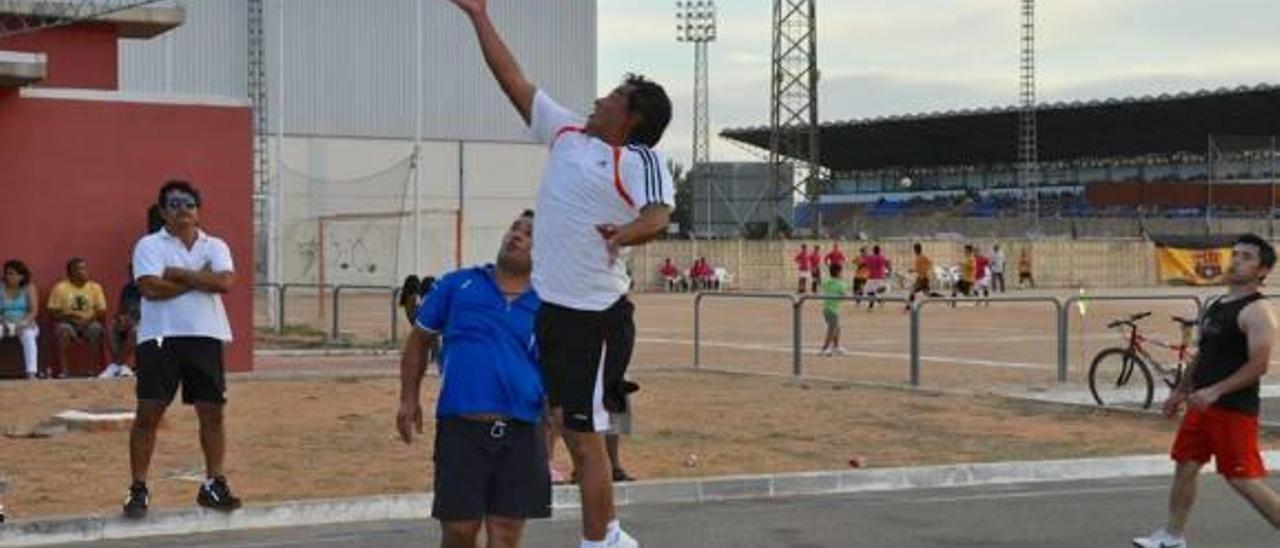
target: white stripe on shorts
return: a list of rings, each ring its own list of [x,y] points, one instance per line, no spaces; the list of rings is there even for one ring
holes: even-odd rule
[[[607,342],[602,341],[602,346],[597,370],[595,378],[592,400],[592,423],[593,431],[599,433],[610,431],[611,424],[610,415],[603,405],[603,377],[608,349]]]

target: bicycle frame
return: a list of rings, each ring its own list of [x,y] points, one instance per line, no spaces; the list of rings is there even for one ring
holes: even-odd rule
[[[1133,323],[1128,323],[1118,329],[1127,343],[1127,350],[1137,356],[1154,369],[1163,381],[1172,388],[1181,376],[1186,364],[1190,351],[1190,329],[1183,327],[1183,342],[1176,344],[1163,340],[1144,336],[1140,332],[1137,325]],[[1171,367],[1167,366],[1146,349],[1144,343],[1166,349],[1176,354],[1176,363]],[[1124,329],[1128,329],[1128,333],[1124,333]]]

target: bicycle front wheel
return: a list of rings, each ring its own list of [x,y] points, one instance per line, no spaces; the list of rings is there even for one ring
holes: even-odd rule
[[[1097,354],[1091,364],[1088,377],[1090,390],[1096,402],[1100,405],[1109,406],[1138,404],[1144,409],[1152,405],[1154,387],[1151,374],[1145,363],[1137,356],[1126,349],[1117,347],[1103,350]]]

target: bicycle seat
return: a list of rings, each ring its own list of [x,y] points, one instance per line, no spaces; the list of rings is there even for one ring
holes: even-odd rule
[[[1118,327],[1122,325],[1128,325],[1134,327],[1136,330],[1136,322],[1151,316],[1152,313],[1148,311],[1134,314],[1125,319],[1121,319],[1110,322],[1107,327],[1110,329]]]
[[[1194,327],[1199,323],[1193,319],[1189,319],[1182,317],[1178,316],[1174,316],[1170,319],[1183,327]]]

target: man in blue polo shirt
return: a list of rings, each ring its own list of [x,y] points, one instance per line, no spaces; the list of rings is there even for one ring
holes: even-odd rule
[[[530,282],[533,212],[526,210],[513,222],[503,239],[496,264],[463,269],[444,275],[418,311],[414,329],[406,343],[401,362],[401,403],[396,426],[404,442],[411,443],[415,434],[424,432],[419,388],[426,368],[425,349],[444,341],[440,362],[443,380],[436,411],[435,488],[432,516],[442,523],[442,548],[474,548],[482,524],[485,528],[490,547],[517,547],[525,520],[551,516],[551,484],[541,423],[545,402],[533,329],[540,301]]]

